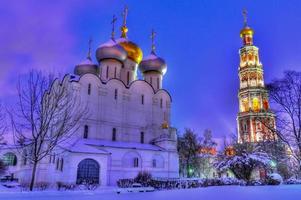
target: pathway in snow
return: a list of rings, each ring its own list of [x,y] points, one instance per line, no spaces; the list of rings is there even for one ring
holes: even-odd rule
[[[147,193],[142,193],[118,194],[110,192],[105,193],[99,192],[88,192],[84,191],[68,192],[22,192],[10,193],[0,192],[0,199],[11,200],[74,200],[219,200],[217,199],[224,200],[301,200],[301,185],[284,185],[282,186],[251,186],[247,187],[233,186],[226,186],[202,188],[181,190],[174,190],[162,191]]]

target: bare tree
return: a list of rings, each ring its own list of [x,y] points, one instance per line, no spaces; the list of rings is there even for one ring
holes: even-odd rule
[[[29,155],[25,155],[27,160],[32,164],[32,174],[30,184],[30,190],[32,191],[34,187],[37,167],[41,160],[52,153],[58,146],[66,142],[70,139],[73,134],[77,131],[80,125],[80,121],[86,116],[87,112],[86,106],[83,106],[79,98],[71,88],[69,81],[65,79],[61,82],[52,78],[54,76],[44,76],[41,72],[31,71],[25,79],[20,78],[17,89],[18,93],[18,104],[15,109],[9,112],[10,119],[11,119],[14,136],[15,144],[18,145],[20,150],[28,149]]]
[[[266,127],[272,132],[276,134],[280,140],[284,142],[289,149],[291,153],[293,159],[300,170],[301,170],[301,113],[301,72],[291,71],[286,71],[283,78],[275,80],[267,86],[269,93],[271,104],[276,115],[276,123],[277,127],[275,129],[273,124],[264,121],[259,119],[265,127]]]
[[[4,134],[5,134],[7,130],[6,117],[4,108],[2,104],[0,102],[0,150],[1,148],[4,144]]]

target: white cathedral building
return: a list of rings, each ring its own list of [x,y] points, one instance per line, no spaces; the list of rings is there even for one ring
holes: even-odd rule
[[[71,85],[72,92],[78,93],[80,97],[89,107],[89,117],[81,123],[81,127],[74,136],[76,141],[73,145],[61,147],[60,151],[64,153],[50,155],[43,159],[38,166],[36,182],[46,182],[52,184],[59,182],[79,184],[88,180],[97,183],[102,186],[115,185],[119,179],[128,178],[133,178],[141,171],[149,171],[153,177],[164,178],[177,178],[179,174],[179,161],[177,149],[177,140],[176,129],[169,126],[170,120],[172,99],[170,94],[162,88],[163,78],[167,68],[165,61],[156,55],[154,45],[150,54],[143,58],[142,50],[133,42],[127,38],[126,16],[123,23],[121,29],[122,33],[121,38],[115,39],[113,30],[111,39],[97,48],[96,53],[97,64],[93,62],[89,53],[87,59],[75,66],[74,74],[65,76],[64,81]],[[5,162],[9,166],[7,173],[12,174],[21,182],[25,183],[30,181],[32,166],[17,153],[9,148],[0,153]],[[137,79],[137,69],[143,76],[143,80]]]

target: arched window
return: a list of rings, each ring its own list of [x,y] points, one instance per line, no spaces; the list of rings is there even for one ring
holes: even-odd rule
[[[88,87],[88,95],[92,94],[91,93],[91,84],[89,82]]]
[[[27,164],[27,153],[26,149],[24,149],[22,157],[22,164],[25,165]]]
[[[106,71],[106,78],[108,78],[109,74],[109,66],[107,66]]]
[[[59,158],[57,158],[56,163],[56,170],[60,169],[59,168]]]
[[[140,132],[140,143],[142,143],[143,145],[144,141],[144,132]]]
[[[139,167],[139,158],[137,157],[136,156],[133,160],[133,167],[135,168]]]
[[[112,141],[116,141],[116,128],[113,128],[112,133]]]
[[[157,154],[153,156],[152,163],[152,167],[155,168],[164,168],[164,160],[163,156],[159,155],[161,154]]]
[[[114,73],[114,78],[118,77],[117,76],[117,68],[115,66]]]
[[[118,90],[116,88],[114,91],[114,99],[117,100],[118,96]]]
[[[164,107],[163,106],[163,101],[161,97],[160,102],[160,108]]]
[[[153,158],[152,163],[153,168],[156,168],[157,167],[157,163],[155,158],[154,160]]]
[[[79,184],[85,183],[94,184],[99,184],[99,181],[100,167],[97,161],[96,161],[92,159],[84,159],[78,164],[77,173],[77,179],[76,183]]]
[[[88,125],[85,125],[84,128],[84,134],[83,138],[85,139],[89,138],[88,137],[89,128]]]
[[[258,112],[260,108],[260,104],[258,98],[255,97],[255,99],[254,97],[252,101],[253,105],[253,111],[257,112],[257,110]]]
[[[125,153],[122,159],[122,166],[126,167],[127,168],[133,168],[138,167],[142,164],[142,160],[140,154],[138,152],[134,151],[130,151],[130,152]]]
[[[60,171],[63,171],[64,166],[64,162],[63,158],[61,158],[60,167]]]
[[[269,104],[267,100],[265,99],[263,103],[264,105],[264,109],[267,110],[269,109]]]
[[[130,73],[128,70],[127,75],[127,85],[129,85]]]
[[[10,152],[5,154],[4,153],[3,161],[6,166],[16,166],[17,164],[17,158],[15,154]]]

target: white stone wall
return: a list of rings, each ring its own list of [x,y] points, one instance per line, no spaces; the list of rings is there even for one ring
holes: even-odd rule
[[[98,77],[92,74],[85,74],[80,78],[79,82],[73,82],[73,89],[78,92],[79,97],[84,104],[88,104],[89,110],[89,118],[83,122],[82,129],[79,130],[78,135],[83,135],[85,124],[89,126],[89,138],[111,140],[113,127],[117,129],[117,141],[140,142],[140,132],[145,132],[145,142],[147,143],[161,134],[154,131],[154,129],[160,127],[165,120],[170,125],[170,109],[171,99],[168,93],[164,90],[159,90],[156,94],[147,82],[139,80],[133,81],[128,89],[120,80],[114,79],[109,80],[107,83],[102,83]],[[88,96],[88,85],[91,84],[91,92]],[[115,89],[117,94],[115,100]],[[144,101],[142,105],[142,94]]]

